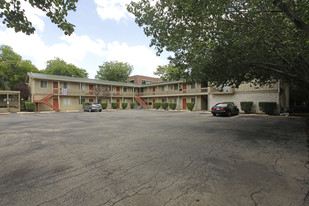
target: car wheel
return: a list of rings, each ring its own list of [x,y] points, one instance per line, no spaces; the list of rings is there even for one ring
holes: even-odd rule
[[[92,112],[91,108],[90,110],[89,108],[88,112]]]
[[[227,116],[230,117],[231,116],[231,112],[229,110]]]
[[[99,110],[99,112],[102,112],[102,110]]]
[[[217,115],[213,113],[212,115],[215,116]]]

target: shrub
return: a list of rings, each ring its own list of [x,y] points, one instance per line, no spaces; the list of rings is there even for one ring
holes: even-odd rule
[[[169,108],[173,110],[177,109],[176,108],[176,103],[169,103]]]
[[[277,106],[277,103],[275,102],[259,102],[259,106],[260,110],[267,114],[274,114],[275,110]]]
[[[162,102],[161,105],[162,108],[166,110],[167,110],[168,106],[168,103],[166,102]]]
[[[159,109],[161,106],[161,102],[154,102],[153,104],[154,108]]]
[[[128,103],[122,103],[121,106],[122,104],[122,109],[126,109],[128,105]]]
[[[90,102],[83,102],[83,107],[87,104]]]
[[[131,110],[132,109],[134,109],[135,105],[136,104],[132,102],[133,103],[130,103]]]
[[[234,102],[224,102],[222,103],[230,104],[234,104]]]
[[[188,104],[187,102],[187,107],[191,112],[193,110],[195,103],[194,102],[190,102]]]
[[[102,108],[103,110],[107,108],[108,107],[108,103],[101,103]]]
[[[253,103],[252,101],[242,101],[244,102],[240,102],[241,108],[244,112],[245,110],[246,115],[247,114],[251,113],[251,111]]]
[[[117,109],[119,107],[119,103],[117,102],[112,102],[112,107],[113,109]]]
[[[26,111],[33,112],[35,110],[35,106],[36,104],[29,101],[26,101],[25,104]]]

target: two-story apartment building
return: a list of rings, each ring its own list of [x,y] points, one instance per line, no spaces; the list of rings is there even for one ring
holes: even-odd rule
[[[153,108],[153,102],[175,102],[177,105],[176,110],[186,110],[186,102],[195,102],[194,110],[209,110],[215,104],[219,102],[234,102],[239,108],[241,101],[254,101],[254,112],[261,112],[258,108],[258,102],[265,101],[277,102],[280,108],[284,108],[288,107],[288,90],[283,89],[279,83],[272,86],[258,87],[248,84],[243,84],[238,88],[224,87],[220,88],[210,87],[206,85],[198,83],[187,83],[183,81],[160,82],[145,84],[139,84],[80,78],[76,78],[63,76],[42,74],[38,73],[27,73],[27,82],[31,90],[31,101],[36,102],[38,110],[56,110],[60,111],[77,110],[82,110],[82,102],[107,102],[110,108],[112,102],[125,102],[129,103],[134,102],[141,105],[145,108]]]

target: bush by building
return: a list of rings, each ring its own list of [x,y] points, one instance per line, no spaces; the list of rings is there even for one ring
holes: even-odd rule
[[[259,106],[260,110],[267,114],[271,114],[270,115],[275,113],[275,110],[277,106],[277,103],[275,102],[259,102]]]
[[[25,105],[26,111],[33,112],[35,110],[35,106],[36,104],[32,102],[28,101],[25,101]]]
[[[128,103],[122,103],[122,109],[126,109],[128,105]]]
[[[162,109],[163,109],[167,110],[168,108],[168,103],[166,102],[162,102],[161,105]]]
[[[252,109],[253,102],[251,101],[242,101],[244,102],[240,102],[241,108],[246,114],[247,114],[251,113]]]
[[[107,108],[108,107],[108,103],[101,103],[102,108],[103,110]]]
[[[176,108],[176,103],[172,102],[173,103],[169,103],[169,108],[173,110],[177,109]]]
[[[112,102],[112,107],[113,109],[117,109],[119,107],[119,103],[117,102]]]
[[[195,102],[191,102],[187,103],[187,107],[191,112],[193,109],[195,104],[193,103]]]
[[[135,105],[135,103],[131,102],[130,105],[131,109],[134,109]]]
[[[161,106],[161,102],[154,102],[153,104],[154,108],[159,109]]]

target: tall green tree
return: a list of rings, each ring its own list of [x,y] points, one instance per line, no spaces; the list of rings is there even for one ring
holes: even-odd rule
[[[129,65],[131,64],[115,61],[111,61],[107,62],[104,62],[103,65],[99,66],[99,70],[97,71],[97,75],[94,77],[97,79],[113,81],[116,81],[125,82],[132,72],[133,70],[133,66]]]
[[[16,53],[15,53],[11,47],[5,45],[1,45],[0,50],[0,89],[3,89],[8,90],[12,89],[14,85],[19,84],[23,82],[25,82],[27,72],[39,72],[39,70],[28,60],[22,60],[22,57]]]
[[[45,70],[42,71],[42,73],[55,75],[59,75],[72,77],[87,78],[88,76],[87,70],[79,68],[76,66],[75,65],[66,63],[65,61],[57,57],[57,58],[47,61],[47,65]]]
[[[159,76],[162,80],[166,81],[170,81],[174,80],[177,81],[181,79],[186,79],[184,71],[179,69],[172,64],[167,64],[169,65],[160,66],[159,65],[154,73],[154,75],[155,75]]]
[[[41,10],[46,13],[46,16],[50,18],[51,22],[55,24],[62,30],[63,30],[66,35],[71,35],[74,31],[74,25],[70,23],[66,19],[66,15],[67,17],[69,11],[76,11],[76,4],[79,0],[65,0],[67,1],[51,0],[46,1],[38,0],[25,0],[34,8]],[[16,33],[20,31],[29,35],[34,33],[35,29],[32,24],[28,19],[25,14],[25,10],[22,8],[20,0],[12,0],[10,1],[0,0],[0,18],[4,18],[2,22],[4,24],[9,28],[14,28]]]
[[[150,45],[155,47],[159,55],[164,49],[173,52],[174,56],[170,61],[178,68],[188,72],[197,81],[207,81],[218,85],[223,84],[238,85],[243,82],[255,81],[262,84],[266,84],[278,79],[297,84],[309,85],[309,6],[308,1],[301,0],[297,1],[289,0],[258,1],[254,0],[239,1],[233,0],[205,0],[201,1],[191,0],[183,0],[173,1],[159,0],[154,3],[149,0],[143,0],[137,3],[131,2],[127,9],[135,15],[137,24],[144,29],[145,34],[152,37]]]

